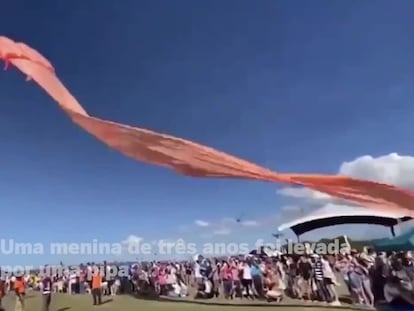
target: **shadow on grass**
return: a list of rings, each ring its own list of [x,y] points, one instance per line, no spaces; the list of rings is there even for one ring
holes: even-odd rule
[[[102,301],[101,305],[103,305],[109,303],[113,301],[113,299],[107,299],[103,301]]]
[[[137,295],[130,294],[130,296],[134,297],[137,299],[142,300],[164,302],[182,304],[204,305],[219,306],[229,306],[246,307],[287,307],[309,309],[337,309],[360,310],[368,310],[367,308],[350,305],[351,301],[349,297],[340,297],[340,302],[346,304],[341,306],[334,306],[326,305],[318,303],[304,303],[292,301],[286,302],[276,303],[266,302],[265,300],[247,301],[246,302],[240,301],[232,302],[234,301],[219,301],[212,299],[208,299],[204,300],[200,299],[184,298],[178,298],[162,296],[159,296],[155,294]]]

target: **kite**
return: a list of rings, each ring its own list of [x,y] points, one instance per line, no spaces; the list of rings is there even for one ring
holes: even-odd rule
[[[194,177],[233,178],[282,183],[305,187],[328,194],[334,197],[345,199],[366,207],[380,210],[397,211],[403,210],[407,215],[414,217],[414,192],[389,185],[337,175],[323,175],[278,173],[271,170],[200,144],[179,138],[90,116],[57,77],[54,69],[51,63],[37,51],[23,43],[16,42],[6,37],[0,37],[0,57],[5,63],[5,69],[14,66],[27,76],[28,80],[33,80],[56,101],[73,122],[105,144],[136,160],[170,168],[181,174]]]

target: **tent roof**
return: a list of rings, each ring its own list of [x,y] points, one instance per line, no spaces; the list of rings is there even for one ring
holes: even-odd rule
[[[391,239],[390,238],[374,240],[373,243],[373,247],[378,251],[404,251],[413,250],[414,248],[414,228],[409,231],[401,235]]]
[[[343,224],[373,224],[391,227],[396,225],[399,223],[408,221],[412,219],[404,214],[398,214],[394,212],[378,211],[369,208],[353,207],[342,205],[327,204],[326,206],[306,216],[281,225],[277,230],[282,231],[290,228],[296,235],[301,235],[307,232],[320,228]]]

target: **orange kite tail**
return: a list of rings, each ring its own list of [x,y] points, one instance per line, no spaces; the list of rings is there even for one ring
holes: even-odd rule
[[[342,176],[326,175],[280,174],[255,164],[205,146],[179,138],[90,116],[56,76],[54,68],[48,60],[35,50],[23,43],[18,43],[6,37],[0,37],[0,58],[4,60],[6,69],[9,64],[15,66],[29,78],[33,80],[50,95],[77,125],[110,147],[119,151],[125,155],[137,160],[170,168],[181,174],[196,177],[235,178],[284,183],[306,187],[371,208],[399,212],[403,211],[408,216],[414,216],[414,193],[393,186],[362,180],[354,179]]]

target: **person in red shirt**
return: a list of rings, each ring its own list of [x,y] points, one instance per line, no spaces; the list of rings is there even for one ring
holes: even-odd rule
[[[23,277],[22,276],[18,276],[17,278],[16,276],[16,280],[14,283],[14,290],[16,294],[16,298],[15,311],[23,311],[24,309],[24,305],[25,289],[26,285]]]
[[[91,288],[93,300],[93,305],[100,305],[102,302],[102,276],[99,270],[95,270],[92,277],[92,290]]]

